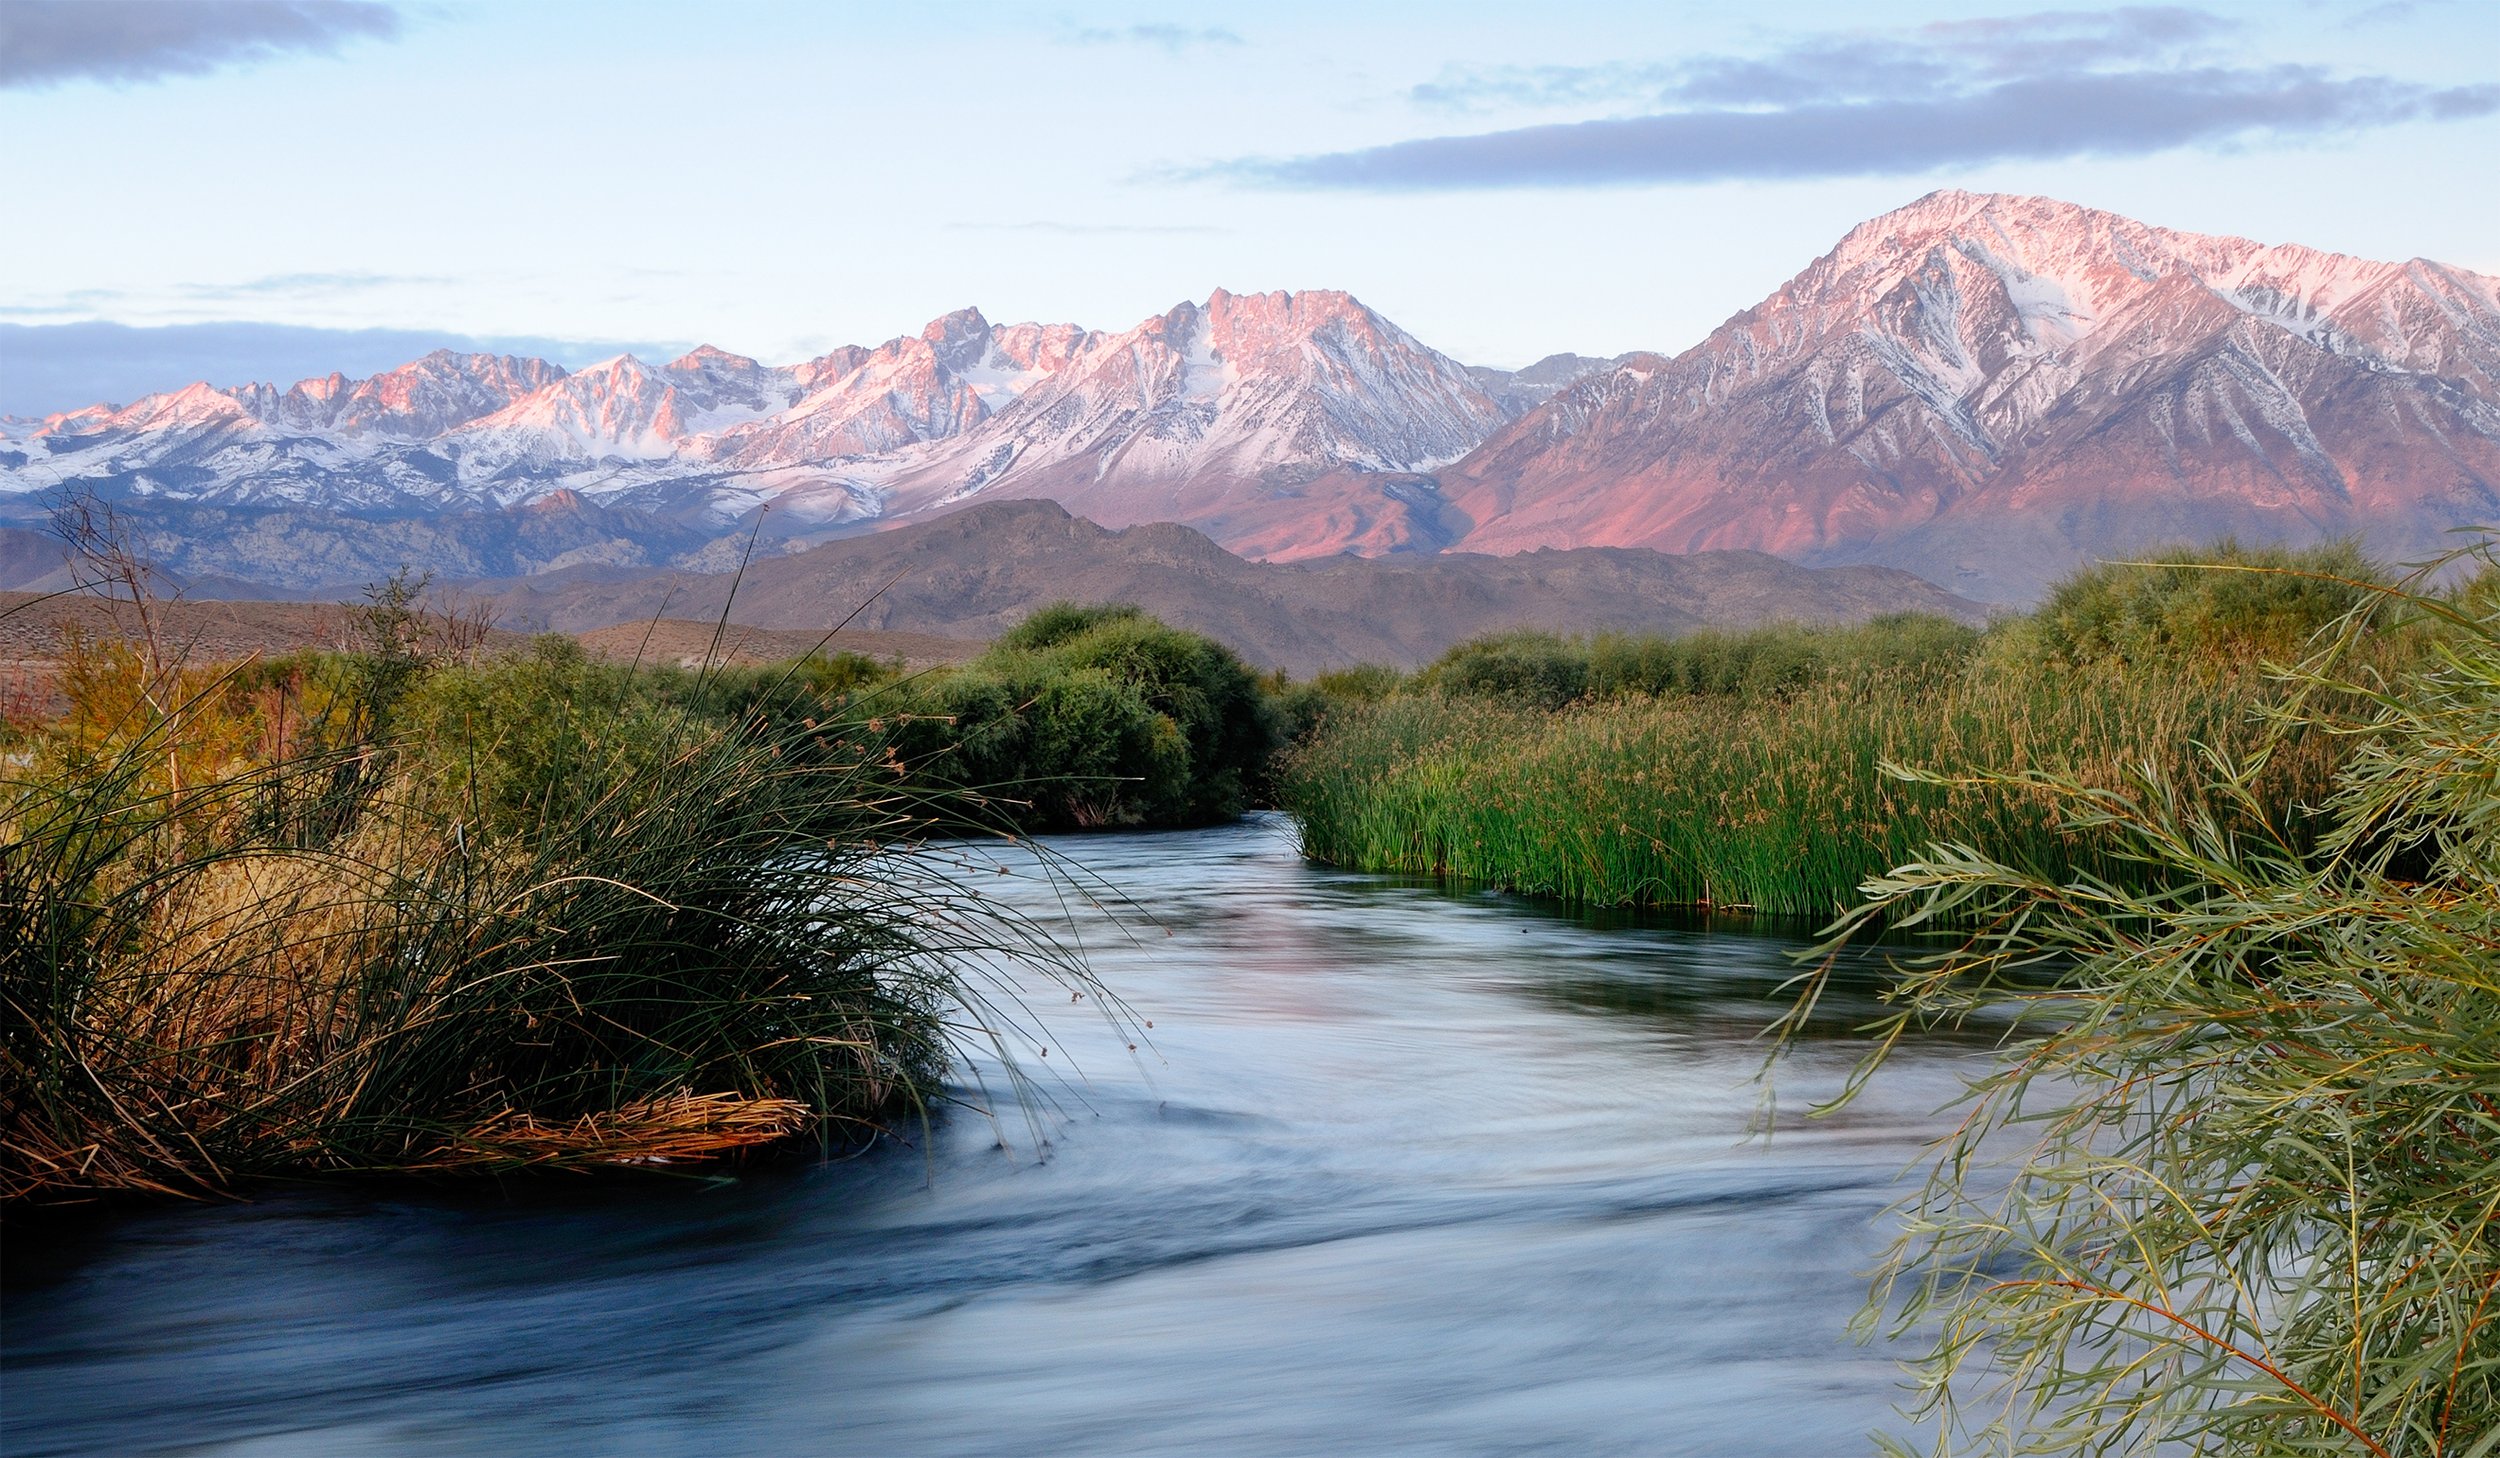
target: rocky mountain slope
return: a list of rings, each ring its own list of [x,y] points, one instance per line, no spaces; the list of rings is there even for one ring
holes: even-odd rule
[[[656,367],[626,355],[570,374],[544,361],[442,352],[375,378],[216,388],[205,384],[38,421],[0,423],[0,487],[20,497],[66,484],[137,502],[233,508],[302,508],[401,518],[496,512],[559,494],[723,537],[772,505],[769,539],[804,538],[865,521],[944,512],[978,497],[1052,495],[1105,520],[1204,519],[1331,497],[1363,497],[1374,515],[1399,516],[1398,501],[1370,484],[1460,457],[1511,414],[1460,367],[1343,293],[1216,293],[1119,333],[1092,333],[1073,325],[994,325],[970,308],[932,321],[921,333],[777,368],[708,347]],[[1363,544],[1360,526],[1328,540],[1299,507],[1279,513],[1278,542],[1307,555]],[[1386,529],[1365,542],[1385,549],[1407,541]]]
[[[1246,561],[1193,529],[1167,523],[1108,530],[1045,500],[985,502],[940,518],[753,562],[735,582],[726,574],[665,573],[630,576],[586,567],[475,588],[507,627],[577,632],[662,618],[731,620],[767,628],[823,630],[846,620],[852,630],[920,633],[955,639],[989,639],[1048,600],[1125,601],[1233,645],[1254,663],[1302,674],[1357,662],[1420,663],[1466,637],[1525,625],[1576,634],[1612,629],[1672,632],[1785,619],[1856,621],[1888,612],[1922,611],[1978,622],[1985,609],[1900,571],[1869,567],[1814,570],[1752,551],[1670,555],[1636,549],[1549,550],[1502,558],[1464,554],[1274,563]]]
[[[2391,555],[2435,551],[2448,527],[2500,522],[2500,280],[2432,262],[2376,263],[2296,247],[2182,233],[2047,199],[1941,192],[1863,225],[1776,293],[1677,357],[1632,356],[1555,394],[1436,479],[1469,551],[1506,552],[1544,545],[1637,544],[1673,551],[1745,546],[1815,563],[1885,562],[1983,597],[2020,600],[2081,559],[2230,533],[2266,540],[2356,533]]]

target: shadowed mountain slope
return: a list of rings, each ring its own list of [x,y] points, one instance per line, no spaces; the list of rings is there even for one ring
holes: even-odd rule
[[[1045,500],[988,503],[938,519],[753,562],[736,581],[731,619],[767,628],[821,630],[847,618],[853,628],[987,639],[1051,600],[1124,601],[1235,646],[1255,663],[1301,674],[1365,660],[1413,665],[1470,636],[1523,625],[1576,634],[1615,629],[1671,632],[1784,619],[1854,621],[1889,612],[1925,611],[1977,622],[1986,609],[1902,572],[1868,567],[1815,571],[1756,552],[1715,552],[1676,557],[1639,549],[1541,551],[1500,559],[1466,554],[1261,564],[1236,557],[1196,530],[1168,523],[1107,530]],[[734,585],[730,574],[668,573],[636,577],[579,569],[524,581],[477,584],[511,627],[579,631],[660,617],[704,619],[721,613]]]

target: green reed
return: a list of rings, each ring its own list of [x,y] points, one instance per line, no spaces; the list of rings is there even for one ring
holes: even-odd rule
[[[2272,692],[2256,672],[2144,675],[2088,671],[2035,674],[1982,667],[1940,683],[1932,673],[1825,680],[1794,692],[1755,697],[1685,695],[1585,701],[1552,713],[1422,693],[1344,707],[1285,764],[1285,794],[1312,857],[1355,868],[1444,875],[1577,902],[1742,907],[1786,917],[1829,918],[1854,903],[1860,884],[1938,840],[1991,845],[2020,863],[2068,874],[2128,874],[2100,842],[2065,825],[2048,796],[1962,777],[1908,783],[1881,772],[1885,763],[1928,766],[1949,777],[1989,770],[2058,772],[2112,784],[2139,763],[2184,768],[2202,744],[2247,743]],[[2313,735],[2277,757],[2269,781],[2277,818],[2290,817],[2325,784],[2330,747]]]

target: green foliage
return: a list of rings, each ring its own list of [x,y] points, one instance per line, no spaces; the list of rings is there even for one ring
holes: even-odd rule
[[[1142,609],[1130,604],[1083,604],[1061,601],[1042,606],[994,642],[993,653],[1007,655],[1048,650],[1110,624],[1149,621]]]
[[[1941,617],[1899,613],[1851,627],[1776,624],[1748,630],[1704,630],[1680,636],[1606,634],[1579,641],[1541,632],[1518,632],[1477,639],[1453,648],[1413,678],[1411,688],[1526,709],[1553,711],[1583,699],[1700,695],[1744,699],[1779,698],[1831,681],[1880,680],[1897,684],[1929,683],[1960,674],[1982,642],[1978,631]]]
[[[1850,628],[1784,625],[1674,637],[1605,635],[1580,642],[1532,632],[1483,639],[1454,649],[1388,699],[1317,713],[1280,768],[1280,798],[1299,816],[1310,855],[1358,868],[1455,875],[1528,892],[1594,902],[1736,905],[1821,920],[1852,905],[1860,883],[1938,839],[1977,840],[2044,874],[2095,874],[2142,886],[2156,873],[2060,821],[2045,796],[1983,779],[1988,770],[2052,770],[2110,788],[2147,762],[2184,773],[2201,743],[2251,749],[2280,690],[2256,670],[2265,645],[2297,647],[2346,612],[2372,661],[2394,665],[2419,649],[2412,637],[2372,627],[2362,585],[2368,567],[2348,546],[2269,556],[2225,544],[2203,566],[2097,567],[2059,585],[2041,616],[1977,630],[1933,616],[1895,615]],[[2292,735],[2269,757],[2263,810],[2271,833],[2304,835],[2340,751],[2333,736],[2314,728]],[[1879,763],[1921,763],[1962,778],[1914,785],[1885,781]],[[2314,576],[2273,580],[2257,569],[2278,559]]]
[[[1851,628],[1777,624],[1745,631],[1706,630],[1678,637],[1602,635],[1588,646],[1591,690],[1601,696],[1705,695],[1746,699],[1779,698],[1830,682],[1881,682],[1903,687],[1929,685],[1960,675],[1976,651],[1982,635],[1945,617],[1896,613]]]
[[[1283,801],[1299,818],[1306,854],[1352,868],[1446,875],[1584,903],[1740,906],[1783,916],[1826,919],[1853,903],[1858,885],[1938,837],[1982,839],[2043,870],[2132,875],[2097,839],[2062,828],[2042,797],[1991,785],[1887,782],[1878,765],[1906,761],[1960,770],[2012,765],[2057,766],[2097,783],[2115,783],[2146,756],[2184,765],[2196,740],[2248,742],[2266,689],[2254,680],[2145,682],[2110,676],[2037,682],[1986,675],[1940,683],[1826,681],[1773,698],[1696,695],[1587,701],[1553,713],[1425,694],[1344,709],[1282,763]],[[2272,764],[2270,812],[2291,834],[2300,802],[2323,784],[2331,746],[2312,737],[2286,748]]]
[[[787,676],[810,693],[825,698],[833,698],[885,685],[902,677],[906,671],[902,659],[880,660],[858,652],[838,651],[829,654],[820,650],[805,657],[787,671]]]
[[[1980,1019],[2013,1029],[1994,1070],[1974,1083],[1882,1276],[1867,1320],[1936,1338],[1920,1378],[1939,1454],[1970,1443],[1994,1452],[2483,1458],[2500,1447],[2500,628],[2489,575],[2446,601],[2415,596],[2428,647],[2392,684],[2359,656],[2364,612],[2354,612],[2333,654],[2295,672],[2271,734],[2188,765],[2149,766],[2122,785],[2093,784],[2061,771],[2000,766],[1979,778],[2002,794],[2040,797],[2074,833],[2093,836],[2150,873],[2126,879],[2030,867],[1987,835],[1952,836],[1873,884],[1838,936],[1872,925],[1972,927],[1955,948],[1907,968],[1895,1024]],[[2271,759],[2316,735],[2350,744],[2313,843],[2262,833]],[[1946,783],[1925,769],[1894,772],[1905,787]]]
[[[657,792],[659,776],[689,738],[718,732],[721,727],[662,701],[662,691],[672,678],[589,661],[573,638],[546,634],[532,641],[528,654],[454,666],[430,675],[407,694],[399,711],[408,731],[403,750],[445,814],[467,818],[494,835],[511,835],[577,817],[599,801],[638,786]]]
[[[1044,609],[974,663],[899,685],[875,701],[898,718],[895,747],[914,776],[977,791],[1031,829],[1055,829],[1121,825],[1190,825],[1231,818],[1249,806],[1281,733],[1281,721],[1255,675],[1229,650],[1199,635],[1172,629],[1132,609],[1060,606]]]
[[[1585,646],[1546,632],[1520,631],[1477,638],[1453,647],[1413,677],[1413,686],[1458,697],[1491,701],[1526,709],[1556,710],[1585,696],[1590,688],[1590,658]]]
[[[1279,718],[1281,744],[1300,744],[1309,740],[1330,714],[1344,708],[1376,703],[1403,688],[1407,677],[1396,668],[1373,664],[1363,664],[1321,673],[1302,683],[1288,682],[1280,672],[1264,685]],[[1268,784],[1272,794],[1272,772]]]
[[[2148,554],[2145,564],[2105,564],[2080,571],[2057,584],[2022,632],[2007,636],[2004,650],[2070,666],[2102,662],[2145,667],[2189,661],[2295,661],[2322,631],[2375,600],[2370,588],[2384,576],[2349,540],[2307,549],[2247,548],[2227,539],[2208,550],[2169,549]]]
[[[1308,681],[1308,686],[1329,699],[1344,702],[1375,702],[1402,688],[1407,677],[1396,668],[1377,664],[1357,664],[1345,668],[1323,671]]]

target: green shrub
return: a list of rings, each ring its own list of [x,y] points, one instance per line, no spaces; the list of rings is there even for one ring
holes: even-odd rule
[[[1705,630],[1681,636],[1601,635],[1588,645],[1591,692],[1604,697],[1635,695],[1710,695],[1740,698],[1775,698],[1835,679],[1924,685],[1950,678],[1964,671],[1982,639],[1977,630],[1933,615],[1898,614],[1850,627],[1779,624],[1743,631]]]
[[[1121,603],[1088,605],[1059,600],[1035,610],[994,642],[993,653],[1014,654],[1047,650],[1109,624],[1152,621],[1135,605]]]
[[[692,734],[717,732],[720,726],[663,703],[657,675],[589,661],[571,638],[552,635],[533,641],[528,654],[443,669],[427,676],[405,695],[397,712],[407,731],[405,747],[421,780],[431,785],[445,814],[468,817],[494,835],[517,835],[543,823],[562,823],[626,784],[656,787],[654,778]]]
[[[2374,600],[2369,589],[2385,575],[2349,540],[2306,549],[2248,548],[2227,540],[2209,549],[2168,549],[2147,553],[2143,563],[2107,564],[2081,570],[2057,584],[2022,629],[2006,639],[2006,649],[2068,667],[2100,662],[2146,666],[2192,661],[2215,662],[2297,661],[2321,631]]]
[[[1553,711],[1580,700],[1648,696],[1711,696],[1746,699],[1783,697],[1834,679],[1930,683],[1960,674],[1982,642],[1978,630],[1932,615],[1898,614],[1854,626],[1820,626],[1786,623],[1745,630],[1702,630],[1678,636],[1606,633],[1582,641],[1541,632],[1516,632],[1475,639],[1453,648],[1405,683],[1408,688],[1525,709]],[[1381,697],[1376,693],[1345,696],[1357,700]]]
[[[1252,803],[1281,734],[1282,721],[1258,679],[1231,651],[1202,636],[1173,629],[1126,607],[1086,608],[1063,604],[1042,609],[971,664],[926,675],[866,700],[897,719],[896,746],[910,772],[931,782],[980,792],[994,808],[1032,829],[1201,824],[1237,816]]]
[[[1279,672],[1264,686],[1279,718],[1279,744],[1291,745],[1306,742],[1330,714],[1342,708],[1375,703],[1402,689],[1407,677],[1397,669],[1383,665],[1363,664],[1321,673],[1302,683],[1292,683]],[[1272,764],[1266,794],[1273,796]]]
[[[2146,869],[2128,881],[2030,867],[1991,836],[1955,837],[1878,880],[1838,930],[1954,924],[1975,929],[1952,950],[1914,963],[1897,993],[1906,1022],[1983,1020],[2006,1043],[1994,1069],[1974,1083],[1880,1278],[1866,1321],[1935,1340],[1920,1373],[1921,1407],[1949,1441],[1992,1452],[2479,1457],[2500,1450],[2500,761],[2500,623],[2487,574],[2480,588],[2414,605],[2435,621],[2423,656],[2393,678],[2351,655],[2295,672],[2276,732],[2200,762],[2147,767],[2125,784],[2096,784],[2047,768],[1998,767],[1982,779],[2001,794],[2041,797],[2069,827]],[[2285,743],[2320,737],[2349,745],[2314,844],[2259,834],[2214,807],[2268,804],[2265,764]],[[2155,578],[2209,643],[2305,633],[2305,587],[2211,594]],[[2138,632],[2122,613],[2110,638],[2195,648],[2196,640]]]
[[[1585,646],[1545,632],[1520,631],[1474,639],[1451,648],[1414,676],[1411,686],[1457,697],[1493,702],[1521,708],[1554,710],[1584,697],[1590,690],[1590,661]]]

